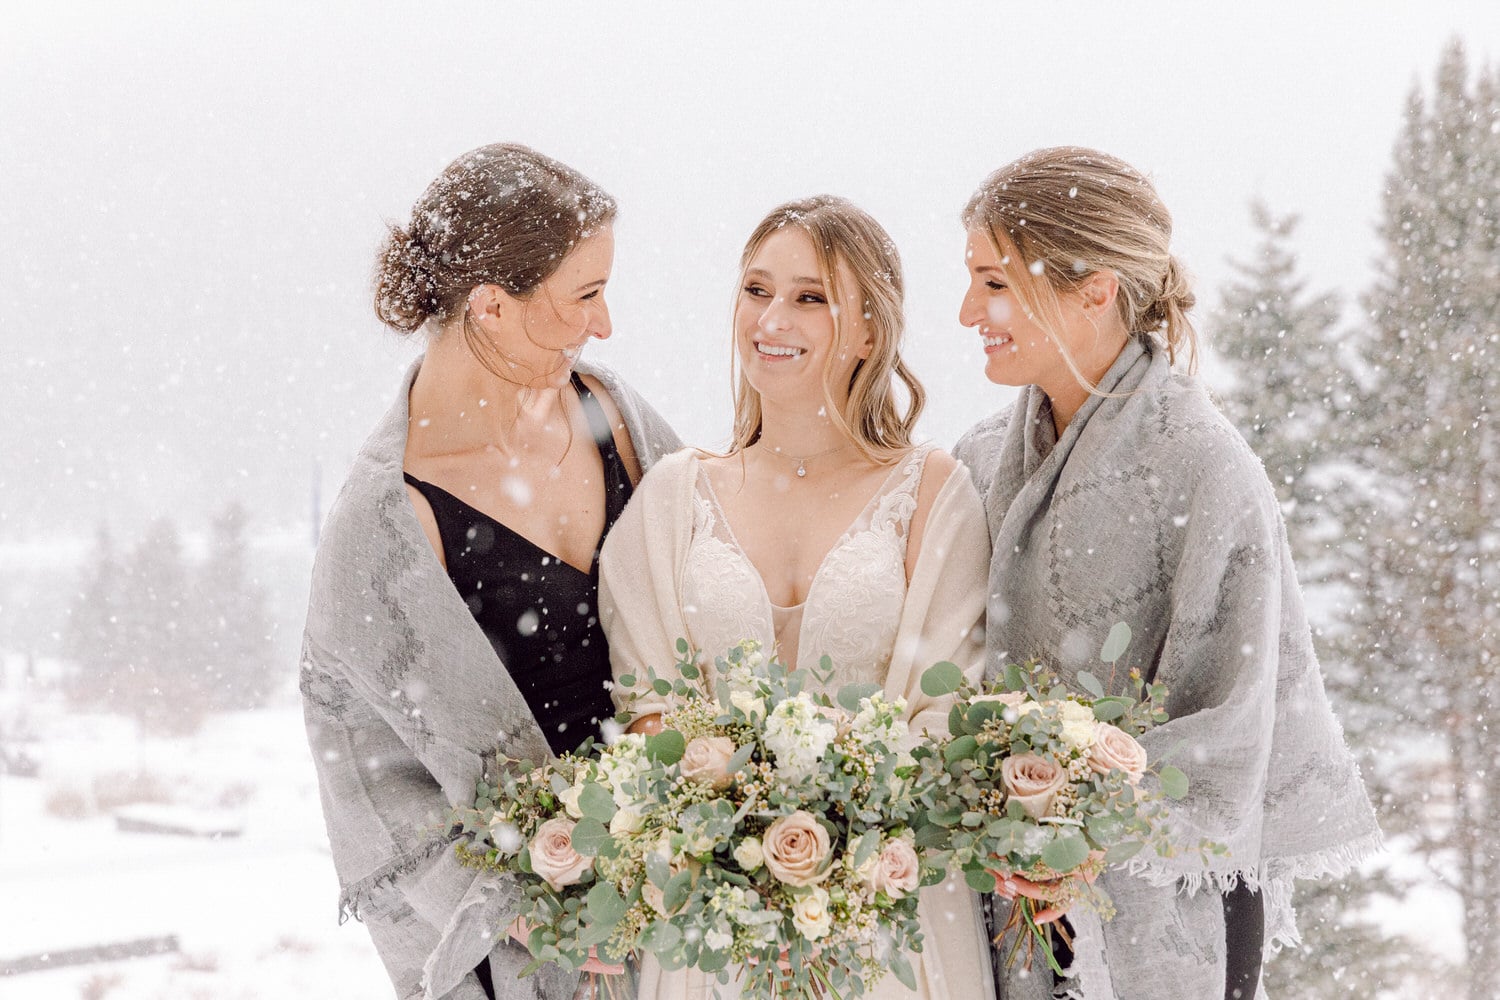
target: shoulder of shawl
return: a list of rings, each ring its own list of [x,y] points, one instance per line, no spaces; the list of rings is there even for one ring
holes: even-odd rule
[[[1008,429],[1018,403],[1014,403],[980,421],[963,434],[952,450],[953,457],[968,468],[974,484],[983,498],[995,478]]]
[[[1236,428],[1217,407],[1206,390],[1195,378],[1175,375],[1164,382],[1153,395],[1153,429],[1164,449],[1162,456],[1175,466],[1184,492],[1192,496],[1200,510],[1211,510],[1228,520],[1250,520],[1270,524],[1280,524],[1280,508],[1263,465]]]

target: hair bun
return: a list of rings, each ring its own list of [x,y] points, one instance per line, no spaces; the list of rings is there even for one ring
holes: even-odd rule
[[[379,259],[375,300],[376,313],[383,323],[403,333],[414,332],[439,311],[436,274],[438,260],[428,247],[412,232],[399,226],[392,225]]]

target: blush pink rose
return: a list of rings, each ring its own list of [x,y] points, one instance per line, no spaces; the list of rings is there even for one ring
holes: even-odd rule
[[[532,839],[529,846],[532,869],[539,876],[555,891],[578,882],[592,863],[592,858],[580,855],[573,847],[571,838],[576,823],[564,817],[555,817],[542,824]]]
[[[730,738],[721,736],[705,737],[701,736],[693,739],[687,743],[681,762],[681,772],[684,778],[719,789],[729,784],[733,779],[725,767],[738,749]]]
[[[1002,764],[1002,780],[1009,798],[1015,801],[1034,819],[1040,819],[1047,815],[1056,794],[1067,782],[1067,772],[1053,761],[1035,754],[1007,757]]]
[[[1090,749],[1088,763],[1091,769],[1102,774],[1114,769],[1126,772],[1132,784],[1141,777],[1147,767],[1147,752],[1138,741],[1114,725],[1107,723],[1100,723],[1096,731],[1094,744]]]
[[[870,879],[870,886],[877,891],[883,891],[893,899],[899,899],[917,890],[920,884],[920,864],[917,854],[911,844],[901,839],[891,839],[886,842],[882,848]]]
[[[831,873],[831,867],[819,873],[819,869],[829,854],[831,846],[827,831],[811,814],[803,810],[798,810],[792,814],[779,818],[768,827],[761,839],[764,863],[773,876],[785,884],[796,886],[806,886],[826,880]]]

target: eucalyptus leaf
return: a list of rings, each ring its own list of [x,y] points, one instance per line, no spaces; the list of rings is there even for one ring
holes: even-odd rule
[[[681,907],[686,900],[692,888],[692,873],[688,870],[684,870],[671,877],[664,891],[663,906],[668,913],[674,912]]]
[[[587,895],[588,909],[594,923],[611,926],[617,924],[626,912],[625,902],[611,883],[601,881],[595,884]]]
[[[915,974],[909,962],[900,952],[893,950],[888,958],[889,969],[906,988],[913,991],[917,989]]]
[[[1059,837],[1046,846],[1041,855],[1042,862],[1058,872],[1069,872],[1081,864],[1089,857],[1089,845],[1083,837],[1076,835],[1065,835]]]
[[[646,750],[649,757],[665,765],[669,765],[680,761],[685,751],[685,739],[679,731],[668,729],[646,739]]]
[[[883,691],[883,685],[871,682],[856,682],[844,685],[839,689],[836,699],[838,704],[851,713],[860,712],[860,699],[871,697]]]
[[[591,817],[586,817],[577,823],[572,833],[571,842],[574,850],[579,854],[586,857],[594,857],[610,838],[608,831],[602,823]]]
[[[653,691],[658,695],[665,696],[671,693],[672,689],[672,684],[668,680],[661,678],[657,678],[652,681]]]
[[[690,649],[687,640],[684,638],[678,638],[676,641],[675,648],[679,655],[686,655]]]
[[[1126,713],[1126,705],[1119,700],[1105,699],[1095,702],[1093,709],[1096,720],[1104,722],[1109,722],[1121,717]]]
[[[994,875],[990,870],[982,869],[965,869],[965,879],[970,888],[981,893],[990,893],[995,891],[997,883]]]
[[[1163,792],[1171,799],[1180,800],[1188,794],[1188,779],[1182,771],[1174,766],[1168,765],[1161,768],[1159,775],[1160,784]]]
[[[1145,845],[1139,841],[1127,841],[1113,845],[1106,851],[1105,862],[1109,864],[1115,864],[1128,860],[1140,851]]]
[[[977,749],[977,741],[973,735],[965,735],[954,738],[944,749],[944,762],[950,764],[960,759],[968,757]]]
[[[614,798],[608,789],[598,782],[588,782],[582,789],[578,799],[579,810],[587,817],[594,819],[607,825],[617,812]]]
[[[1105,692],[1101,683],[1094,675],[1086,671],[1080,671],[1076,677],[1079,684],[1090,694],[1096,698],[1102,698]]]
[[[1124,655],[1132,639],[1132,630],[1126,622],[1118,622],[1111,629],[1101,650],[1100,661],[1108,663],[1115,663]]]
[[[726,773],[732,775],[741,770],[748,764],[755,748],[755,743],[749,743],[737,749],[725,766]]]
[[[946,661],[935,664],[923,673],[921,681],[921,689],[927,696],[936,698],[951,694],[959,689],[964,679],[962,671],[954,664]]]

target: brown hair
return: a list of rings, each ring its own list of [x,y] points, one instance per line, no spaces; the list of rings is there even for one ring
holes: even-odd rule
[[[1061,321],[1058,296],[1074,290],[1096,272],[1109,271],[1118,278],[1117,309],[1128,333],[1143,342],[1164,347],[1172,364],[1185,354],[1189,370],[1197,366],[1197,336],[1186,315],[1196,302],[1188,277],[1169,249],[1172,218],[1148,178],[1116,157],[1088,148],[1065,146],[1036,150],[993,172],[970,199],[961,216],[966,228],[982,227],[989,236],[1021,307],[1056,342],[1075,377],[1092,390],[1057,336]]]
[[[576,244],[613,220],[618,208],[613,198],[578,172],[521,144],[490,144],[465,153],[447,166],[416,203],[407,226],[393,225],[378,257],[374,305],[380,321],[402,333],[415,332],[430,319],[447,320],[466,307],[469,294],[478,285],[494,284],[522,299],[555,272]],[[466,317],[464,336],[482,362],[493,348],[482,349]]]
[[[754,229],[742,252],[740,282],[756,252],[769,236],[789,226],[802,230],[812,242],[828,301],[835,306],[843,300],[837,268],[841,261],[853,275],[871,345],[869,356],[857,362],[848,383],[848,398],[842,406],[836,403],[832,378],[839,351],[830,351],[824,371],[825,410],[866,459],[887,464],[911,446],[912,431],[925,404],[925,390],[899,354],[904,325],[904,283],[899,255],[889,235],[871,216],[844,198],[822,195],[784,203],[770,212]],[[742,450],[759,439],[762,422],[760,396],[737,366],[734,353],[735,415],[731,453]],[[834,310],[835,344],[844,345],[848,328],[842,312]],[[893,391],[896,379],[905,385],[909,399],[904,414],[898,407]]]

